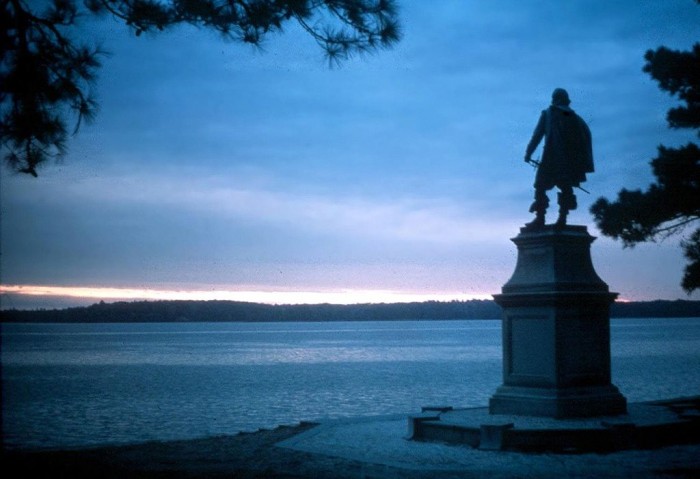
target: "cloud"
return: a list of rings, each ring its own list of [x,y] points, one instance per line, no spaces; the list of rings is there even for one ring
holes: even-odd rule
[[[51,189],[66,202],[81,205],[87,215],[89,208],[109,210],[109,205],[119,205],[135,212],[156,209],[164,216],[189,214],[208,217],[230,222],[243,221],[283,226],[287,228],[328,235],[353,236],[367,240],[378,239],[383,241],[418,242],[449,245],[493,241],[513,227],[506,221],[499,223],[483,217],[481,200],[477,199],[471,203],[458,204],[450,197],[413,196],[406,192],[371,196],[332,190],[308,193],[299,185],[283,188],[280,180],[273,178],[244,178],[234,172],[230,178],[191,169],[147,173],[142,170],[136,175],[127,173],[107,174],[85,181],[70,181],[57,177],[41,188]],[[18,184],[5,186],[18,188],[13,195],[23,195]],[[32,191],[25,191],[30,197]]]

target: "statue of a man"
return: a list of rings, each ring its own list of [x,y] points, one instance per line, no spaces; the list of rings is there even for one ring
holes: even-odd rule
[[[550,202],[546,192],[556,186],[560,191],[558,195],[559,213],[556,226],[565,226],[568,212],[577,208],[577,201],[572,189],[586,181],[586,174],[594,171],[592,152],[592,144],[590,131],[586,123],[569,107],[570,101],[568,94],[564,89],[556,88],[552,95],[552,104],[542,112],[541,116],[526,150],[525,161],[538,165],[534,186],[536,195],[529,211],[537,214],[534,220],[526,225],[529,228],[542,228],[545,223],[545,213]],[[540,163],[531,160],[531,156],[544,136],[545,142]]]

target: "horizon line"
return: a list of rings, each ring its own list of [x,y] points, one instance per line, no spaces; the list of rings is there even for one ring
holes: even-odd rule
[[[421,292],[373,289],[282,290],[258,289],[171,289],[145,288],[103,287],[36,285],[0,285],[0,296],[19,296],[25,299],[33,298],[47,300],[86,302],[90,300],[110,302],[143,300],[164,301],[170,300],[211,301],[236,301],[278,305],[309,304],[369,304],[441,301],[493,300],[492,294],[483,293],[479,294],[450,292],[425,293]],[[0,309],[8,309],[5,304]]]

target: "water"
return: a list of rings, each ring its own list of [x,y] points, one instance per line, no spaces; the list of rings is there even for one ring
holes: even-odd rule
[[[288,323],[14,324],[2,324],[2,427],[5,448],[75,447],[203,437],[326,418],[415,412],[425,405],[484,406],[501,381],[501,321],[415,321],[407,322]],[[700,318],[611,321],[613,381],[631,402],[700,394]]]

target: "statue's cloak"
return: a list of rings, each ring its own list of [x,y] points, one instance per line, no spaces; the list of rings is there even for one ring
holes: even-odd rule
[[[534,151],[544,136],[545,142],[540,164],[537,172],[534,187],[539,188],[550,189],[556,186],[566,185],[577,186],[581,183],[586,181],[586,174],[594,171],[591,134],[588,125],[568,106],[551,105],[548,109],[543,111],[527,148],[528,158]]]

